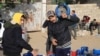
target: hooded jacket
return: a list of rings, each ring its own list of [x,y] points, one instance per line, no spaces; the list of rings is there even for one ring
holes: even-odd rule
[[[7,22],[4,24],[5,30],[3,36],[2,42],[3,50],[5,55],[11,55],[15,56],[16,55],[20,55],[20,53],[21,53],[23,48],[28,49],[26,50],[32,51],[33,50],[31,46],[26,42],[22,39],[22,30],[20,24],[19,26],[20,20],[20,19],[23,14],[17,13],[15,13],[12,20],[15,24],[10,23],[12,22]]]

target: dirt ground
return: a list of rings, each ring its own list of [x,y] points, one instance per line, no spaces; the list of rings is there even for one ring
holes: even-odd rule
[[[73,52],[74,51],[78,49],[82,46],[88,46],[89,48],[89,50],[91,50],[95,48],[98,49],[100,49],[100,43],[99,45],[100,41],[100,34],[99,36],[95,36],[97,35],[95,34],[91,36],[90,37],[89,33],[90,32],[86,33],[87,34],[83,36],[79,36],[78,35],[77,40],[74,40],[72,37],[72,46],[71,44],[72,48]],[[45,50],[46,46],[47,33],[46,35],[46,33],[38,32],[31,32],[33,33],[29,33],[30,37],[31,37],[30,42],[29,42],[34,49],[39,49],[39,54],[46,54]],[[27,50],[23,50],[23,53],[22,54],[27,52]],[[2,51],[0,51],[0,56],[2,56]]]
[[[91,36],[89,33],[90,32],[83,32],[86,34],[83,36],[78,36],[76,40],[75,41],[72,37],[72,43],[71,48],[72,46],[72,51],[74,51],[78,49],[82,46],[88,46],[89,48],[89,50],[93,50],[94,48],[99,49],[100,49],[100,43],[99,45],[100,39],[100,35],[98,36],[95,32],[95,34]],[[47,35],[48,34],[39,32],[35,32],[33,33],[29,33],[29,34],[31,38],[30,42],[29,42],[32,46],[33,48],[38,49],[39,49],[39,53],[42,54],[46,54],[45,51],[46,46],[45,48],[46,44]]]

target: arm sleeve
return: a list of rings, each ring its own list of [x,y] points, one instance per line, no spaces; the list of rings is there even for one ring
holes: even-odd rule
[[[50,40],[50,41],[54,38],[52,30],[48,29],[48,36]]]
[[[43,26],[41,27],[46,28],[48,25],[49,21],[47,19],[43,24]]]
[[[70,26],[75,24],[79,22],[80,21],[78,17],[70,16],[70,18],[65,20],[64,19],[65,25]]]
[[[47,54],[49,50],[50,52],[51,44],[52,44],[50,38],[48,36],[46,44],[46,50]]]
[[[30,51],[34,50],[33,49],[27,42],[22,39],[22,31],[21,27],[17,27],[16,29],[15,27],[15,31],[16,43],[20,46]]]

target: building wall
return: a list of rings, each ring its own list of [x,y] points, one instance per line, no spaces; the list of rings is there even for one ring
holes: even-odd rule
[[[75,5],[70,5],[68,6],[72,9],[70,10],[75,10],[77,15],[81,20],[85,14],[86,15],[87,15],[91,17],[91,20],[95,18],[96,19],[99,21],[100,21],[100,12],[99,14],[100,10],[100,8],[96,5],[98,4],[73,4]],[[55,9],[57,5],[47,5],[47,11],[50,10],[55,10]]]
[[[82,3],[88,4],[91,3],[100,3],[100,0],[68,0],[73,2],[71,3],[79,3],[77,4]],[[67,3],[69,1],[67,0],[47,0],[47,4],[57,4],[59,2],[63,2],[63,1]]]

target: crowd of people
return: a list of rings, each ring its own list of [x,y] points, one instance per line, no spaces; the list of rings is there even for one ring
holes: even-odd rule
[[[49,28],[46,30],[48,30],[47,35],[48,35],[46,47],[47,56],[49,56],[49,54],[52,48],[53,55],[54,53],[55,55],[56,56],[70,56],[71,50],[71,34],[76,41],[77,33],[77,29],[84,30],[90,30],[91,34],[93,34],[93,30],[98,29],[98,34],[100,34],[100,23],[96,22],[96,19],[95,19],[89,23],[90,17],[86,16],[83,17],[83,20],[80,20],[75,12],[75,10],[72,10],[71,15],[69,15],[65,12],[67,11],[64,6],[63,7],[61,3],[60,5],[57,5],[61,8],[62,8],[61,14],[58,18],[55,12],[51,10],[47,12],[47,17],[48,19],[44,22],[43,27],[43,28],[47,28],[45,27]],[[28,50],[35,56],[39,55],[37,53],[37,51],[36,51],[26,42],[22,39],[22,30],[21,26],[25,23],[26,20],[32,21],[32,14],[30,11],[30,16],[28,17],[22,13],[15,13],[10,21],[5,23],[4,25],[5,29],[4,33],[3,34],[2,44],[3,48],[3,52],[5,56],[21,56],[22,49],[24,48]],[[74,34],[71,32],[74,31]],[[78,27],[79,25],[79,29]]]
[[[88,16],[83,16],[83,19],[80,21],[79,26],[81,30],[85,30],[90,31],[90,35],[93,35],[94,30],[98,29],[96,30],[98,30],[98,34],[100,34],[99,31],[100,33],[99,28],[100,23],[97,21],[95,20],[97,19],[92,19],[94,20],[90,21],[90,17]]]
[[[91,18],[89,16],[85,15],[84,14],[83,19],[79,20],[81,21],[79,22],[78,23],[73,25],[69,27],[71,33],[75,40],[78,34],[76,33],[81,30],[84,31],[82,30],[90,31],[90,35],[93,35],[93,33],[96,29],[98,33],[96,34],[100,34],[100,22],[95,19],[91,20]],[[72,11],[71,15],[74,16],[78,17],[76,13],[75,14],[75,10],[72,10]],[[82,33],[84,33],[83,31]],[[73,33],[72,34],[72,32],[73,32]]]
[[[69,54],[71,49],[70,44],[71,38],[70,40],[71,36],[76,40],[77,38],[76,39],[77,35],[77,31],[79,30],[83,30],[81,31],[85,30],[90,31],[90,35],[93,35],[94,30],[98,29],[96,30],[98,30],[98,34],[100,34],[100,23],[95,20],[97,19],[93,19],[93,21],[89,21],[91,20],[89,16],[83,16],[83,19],[79,21],[79,19],[76,13],[75,14],[75,10],[72,10],[71,15],[70,16],[71,16],[69,20],[69,16],[69,15],[65,13],[67,12],[62,11],[61,14],[61,16],[57,18],[56,16],[58,16],[53,12],[55,11],[48,11],[47,15],[48,19],[48,20],[45,21],[43,25],[44,29],[46,27],[48,27],[47,31],[48,29],[48,33],[47,44],[46,48],[47,54],[50,53],[51,48],[50,50],[51,47],[53,52],[56,56],[71,56]],[[65,28],[64,30],[64,25],[63,24],[65,20],[68,20],[66,25]],[[81,32],[81,34],[83,33],[85,32]],[[66,33],[68,34],[63,34]],[[66,41],[69,40],[68,42]]]
[[[83,19],[80,19],[80,21],[77,23],[76,24],[69,26],[70,31],[71,35],[73,38],[76,39],[77,36],[80,36],[78,35],[78,32],[82,34],[85,34],[83,31],[85,30],[90,32],[90,35],[93,35],[94,31],[96,33],[95,30],[98,32],[97,34],[99,35],[100,34],[100,22],[95,19],[93,19],[92,21],[90,17],[86,15],[83,16]],[[71,16],[78,17],[76,13],[75,10],[72,10],[72,12],[71,12]],[[80,32],[81,31],[81,32]]]

